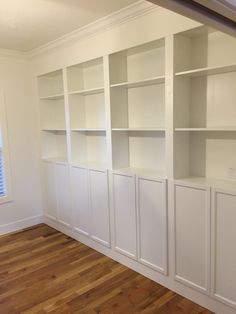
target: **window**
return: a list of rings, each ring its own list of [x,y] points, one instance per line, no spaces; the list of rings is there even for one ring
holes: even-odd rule
[[[2,93],[0,91],[0,204],[3,203],[8,202],[12,200],[11,182],[10,163],[8,146],[7,125],[7,120],[5,108],[4,98]]]

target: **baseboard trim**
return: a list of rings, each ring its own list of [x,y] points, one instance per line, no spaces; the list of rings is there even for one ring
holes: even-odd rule
[[[1,225],[0,226],[0,235],[4,235],[10,233],[21,230],[22,229],[30,227],[38,224],[43,223],[43,215],[39,215],[16,221],[7,224]]]

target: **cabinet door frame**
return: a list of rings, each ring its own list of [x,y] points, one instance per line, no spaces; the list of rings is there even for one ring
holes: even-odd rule
[[[217,300],[225,304],[234,308],[236,308],[236,302],[232,301],[231,300],[216,293],[216,248],[217,232],[216,228],[217,218],[217,194],[222,194],[236,197],[236,192],[233,192],[228,190],[217,188],[213,188],[212,191],[212,207],[211,228],[211,296]]]
[[[88,191],[88,196],[87,200],[88,202],[89,216],[91,216],[90,210],[90,195],[89,188],[88,173],[88,169],[84,167],[73,166],[73,164],[70,169],[70,182],[71,192],[72,192],[72,183],[73,185],[72,178],[72,171],[75,171],[72,169],[77,169],[84,170],[86,174],[86,183]],[[73,219],[72,223],[73,227],[73,230],[77,233],[87,237],[90,237],[91,230],[91,226],[89,226],[88,231],[83,230],[80,228],[76,227]],[[72,215],[74,218],[75,214],[74,201],[74,197],[73,193],[71,193],[72,208]]]
[[[43,190],[44,208],[43,210],[44,216],[53,221],[58,221],[58,202],[57,195],[56,182],[55,165],[53,162],[45,160],[42,161],[43,173],[43,180],[45,183],[45,165],[49,165],[52,167],[53,173],[54,186],[55,192],[55,203],[56,207],[55,208],[56,212],[56,216],[55,217],[47,213],[47,209],[44,207],[48,205],[44,203],[46,202],[46,193],[49,193],[45,191],[45,186],[43,186]]]
[[[92,169],[88,169],[87,176],[88,174],[88,178],[89,196],[89,202],[90,212],[92,224],[90,230],[90,235],[91,239],[92,239],[100,244],[101,244],[109,248],[111,247],[111,237],[110,218],[110,204],[109,189],[108,170],[100,170],[94,169],[90,168]],[[107,197],[106,202],[107,200],[108,218],[108,225],[109,223],[108,230],[109,230],[108,234],[109,240],[108,242],[103,240],[99,238],[93,234],[93,204],[92,199],[91,180],[91,172],[97,172],[106,175],[107,191]]]
[[[57,198],[57,213],[58,217],[57,221],[64,227],[72,229],[72,219],[71,214],[72,212],[71,207],[72,209],[71,202],[71,194],[70,179],[69,164],[59,163],[56,162],[54,168],[55,167],[56,188]],[[59,200],[58,187],[57,172],[56,168],[59,166],[61,167],[65,167],[65,168],[67,172],[68,192],[68,198],[69,214],[69,222],[66,222],[61,219],[60,218],[60,211]]]
[[[137,215],[136,196],[136,175],[128,174],[121,173],[117,171],[113,171],[112,174],[112,193],[113,197],[112,199],[114,214],[114,250],[121,254],[122,254],[134,260],[137,260],[138,256],[138,249],[137,222]],[[133,182],[134,189],[133,194],[134,192],[134,199],[135,219],[135,239],[136,243],[135,248],[136,253],[134,254],[131,253],[121,248],[117,245],[117,241],[116,230],[117,230],[116,225],[116,214],[115,195],[114,175],[131,178]]]
[[[199,291],[205,294],[210,295],[211,265],[211,188],[207,186],[196,184],[189,183],[179,182],[174,181],[173,185],[174,185],[173,195],[174,205],[174,260],[174,279],[179,282],[189,287]],[[176,218],[177,220],[176,213],[176,187],[184,187],[196,190],[200,190],[205,192],[207,196],[206,197],[205,211],[206,227],[206,233],[205,254],[205,286],[201,286],[177,274],[177,249]]]
[[[137,176],[136,179],[136,193],[137,215],[137,223],[138,245],[138,261],[144,265],[149,267],[150,268],[163,274],[166,275],[168,274],[168,225],[167,227],[168,222],[168,218],[167,197],[167,186],[166,179],[154,179],[149,177],[141,176]],[[141,219],[140,198],[140,180],[150,181],[153,182],[157,182],[163,184],[163,205],[165,209],[164,215],[165,227],[165,232],[163,240],[163,247],[165,248],[165,252],[163,253],[165,257],[164,260],[164,268],[154,264],[148,261],[141,257],[141,238],[142,234],[141,227]]]

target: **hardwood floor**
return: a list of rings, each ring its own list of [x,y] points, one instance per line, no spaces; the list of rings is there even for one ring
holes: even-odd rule
[[[176,314],[180,313],[193,314],[210,314],[211,312],[176,294],[133,271],[76,241],[45,225],[37,225],[39,226],[0,238],[0,314],[23,313],[27,314],[36,313],[41,314],[70,313],[93,314],[97,313],[110,314],[128,314],[139,313],[148,314],[161,313]]]

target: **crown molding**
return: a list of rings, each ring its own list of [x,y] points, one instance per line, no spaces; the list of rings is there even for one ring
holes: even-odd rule
[[[69,33],[57,39],[39,47],[32,50],[27,53],[29,57],[33,57],[46,52],[52,49],[63,45],[78,39],[84,39],[95,35],[108,29],[116,26],[130,21],[148,13],[153,10],[162,9],[162,8],[150,2],[144,0],[140,0],[132,4],[113,13],[97,20],[83,27]]]
[[[24,52],[15,50],[5,49],[0,49],[0,56],[11,57],[16,58],[20,58],[27,59],[29,55],[28,56],[28,52]]]

